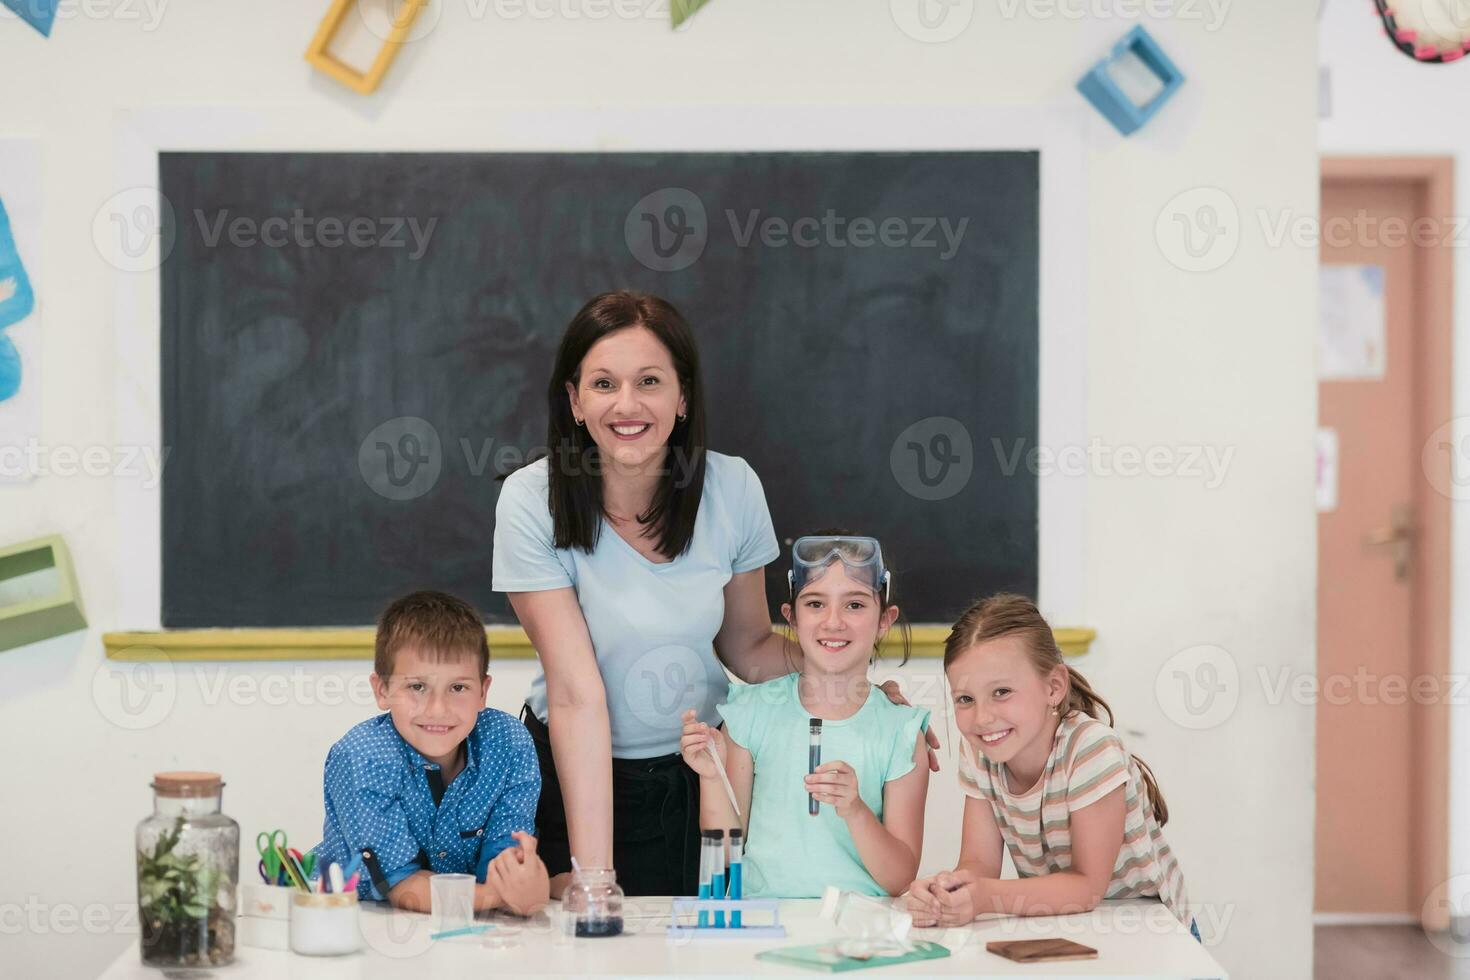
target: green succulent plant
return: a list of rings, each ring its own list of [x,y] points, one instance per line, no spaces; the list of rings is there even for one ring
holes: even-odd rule
[[[178,854],[175,849],[181,837],[184,820],[180,815],[172,829],[161,834],[150,855],[141,849],[138,854],[139,905],[142,918],[159,929],[171,925],[197,928],[198,921],[208,918],[221,873],[202,862],[199,856]]]

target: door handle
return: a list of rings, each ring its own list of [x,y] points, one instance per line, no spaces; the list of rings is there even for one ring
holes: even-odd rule
[[[1413,559],[1415,530],[1411,507],[1405,503],[1394,506],[1389,525],[1367,531],[1364,540],[1368,547],[1391,549],[1395,564],[1395,580],[1406,581],[1409,577]]]

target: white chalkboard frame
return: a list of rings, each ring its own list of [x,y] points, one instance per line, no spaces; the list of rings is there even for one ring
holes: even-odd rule
[[[119,123],[113,194],[96,216],[98,247],[119,270],[114,319],[118,377],[115,398],[118,444],[142,453],[162,454],[159,385],[161,332],[158,269],[163,257],[157,236],[125,254],[109,246],[107,228],[156,201],[159,151],[527,151],[1032,150],[1040,152],[1041,190],[1039,445],[1053,448],[1086,446],[1087,239],[1086,115],[1081,109],[885,108],[645,108],[641,109],[477,112],[473,126],[447,124],[442,113],[417,112],[407,103],[388,107],[379,117],[345,117],[328,129],[315,113],[283,107],[150,110],[129,115]],[[1043,610],[1058,624],[1086,623],[1086,476],[1044,471],[1038,478],[1038,597]],[[160,629],[162,600],[161,489],[140,466],[138,476],[115,480],[118,523],[115,625],[140,632]]]

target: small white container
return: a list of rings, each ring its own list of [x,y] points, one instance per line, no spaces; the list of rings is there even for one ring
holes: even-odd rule
[[[317,956],[343,955],[358,951],[361,947],[361,936],[359,924],[359,903],[355,892],[335,893],[312,893],[297,891],[292,897],[290,916],[290,949],[297,954]]]
[[[240,916],[289,921],[292,897],[301,891],[293,886],[280,886],[251,883],[239,885],[240,898],[239,911]]]
[[[239,889],[239,916],[237,920],[236,941],[238,945],[279,950],[289,950],[289,932],[292,897],[300,890],[289,886],[277,886],[245,882]]]

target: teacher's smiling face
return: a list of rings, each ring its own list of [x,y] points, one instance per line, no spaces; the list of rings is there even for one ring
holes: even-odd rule
[[[586,429],[605,457],[621,468],[639,470],[651,463],[661,463],[673,429],[688,410],[670,352],[653,332],[642,326],[634,326],[611,333],[596,342],[585,354],[576,377],[565,384],[574,416]]]

